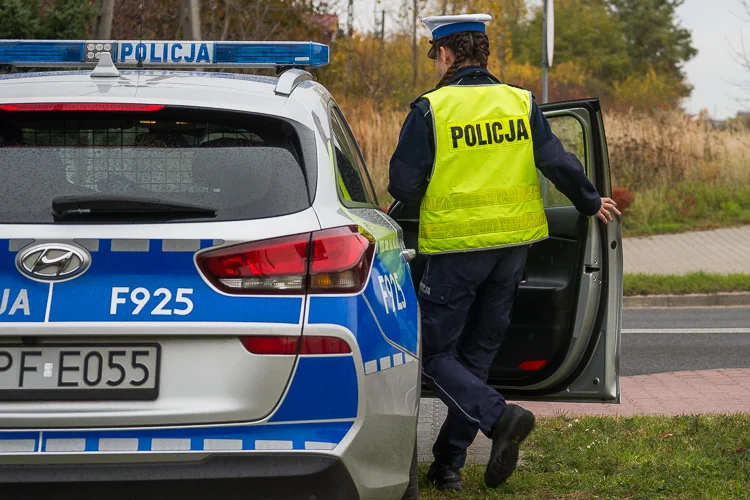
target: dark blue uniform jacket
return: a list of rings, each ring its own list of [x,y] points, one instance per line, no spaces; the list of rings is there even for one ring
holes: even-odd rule
[[[411,207],[419,204],[427,189],[428,179],[434,165],[435,145],[433,119],[429,100],[420,98],[411,104],[411,109],[402,128],[398,144],[390,163],[390,179],[388,191],[396,199]],[[553,183],[558,190],[568,197],[579,211],[588,216],[596,214],[601,206],[601,199],[597,191],[585,174],[584,168],[578,158],[573,154],[566,152],[560,140],[552,132],[548,121],[533,101],[530,122],[536,167]],[[448,85],[488,85],[501,83],[498,79],[482,67],[467,67],[460,70]]]

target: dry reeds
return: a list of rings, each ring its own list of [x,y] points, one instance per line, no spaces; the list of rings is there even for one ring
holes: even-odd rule
[[[609,114],[605,116],[605,126],[608,139],[610,163],[613,179],[617,184],[636,191],[659,187],[667,187],[683,181],[696,182],[724,186],[740,183],[747,184],[750,180],[750,134],[746,131],[717,130],[709,122],[691,119],[680,112],[659,113],[649,115],[631,113],[621,114]]]
[[[660,188],[665,189],[683,182],[692,182],[720,187],[750,186],[750,130],[720,130],[713,128],[709,122],[693,119],[679,112],[660,112],[649,115],[630,113],[609,113],[604,115],[613,185],[627,188],[636,193]],[[386,191],[389,161],[397,143],[400,130],[407,110],[377,107],[374,103],[344,103],[346,115],[361,148],[382,203],[387,203],[390,199]]]

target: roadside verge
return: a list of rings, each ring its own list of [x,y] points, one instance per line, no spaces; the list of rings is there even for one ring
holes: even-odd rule
[[[624,297],[623,307],[630,308],[659,307],[700,307],[723,306],[750,306],[750,274],[741,273],[733,274],[726,274],[698,272],[683,274],[668,274],[626,273],[624,277],[623,293]]]
[[[750,292],[735,292],[733,293],[699,294],[675,295],[659,295],[627,296],[623,297],[623,308],[655,308],[678,307],[705,307],[750,306]]]

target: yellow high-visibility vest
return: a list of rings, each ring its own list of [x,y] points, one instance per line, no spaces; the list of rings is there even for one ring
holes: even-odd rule
[[[505,84],[476,86],[446,86],[424,95],[431,105],[436,143],[435,163],[425,196],[422,200],[420,214],[419,249],[420,253],[433,254],[496,248],[532,243],[548,238],[548,229],[535,162],[530,123],[531,93]]]

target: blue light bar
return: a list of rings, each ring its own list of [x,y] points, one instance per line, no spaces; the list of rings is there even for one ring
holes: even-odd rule
[[[243,67],[266,68],[291,67],[320,67],[329,63],[329,47],[315,42],[219,42],[185,41],[74,41],[0,40],[0,65],[47,67],[94,66],[103,52],[109,52],[116,67],[174,67],[179,66],[202,67]]]
[[[262,64],[280,66],[302,66],[319,67],[329,63],[329,46],[311,42],[307,43],[301,43],[291,42],[287,43],[279,42],[249,43],[237,42],[216,42],[215,47],[215,63],[220,65],[227,64]]]
[[[84,41],[37,41],[15,40],[1,40],[0,45],[0,64],[11,65],[26,65],[41,64],[52,62],[62,65],[75,65],[81,63],[84,57]]]

